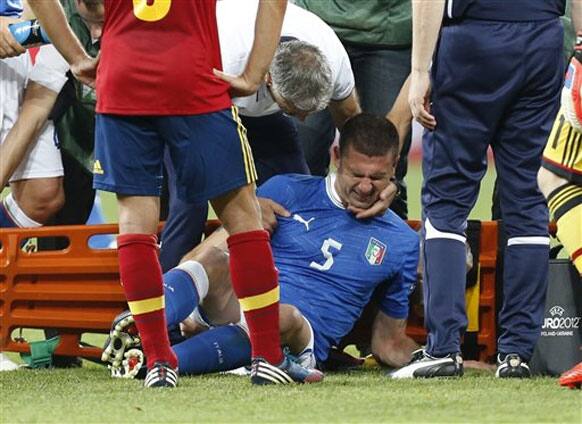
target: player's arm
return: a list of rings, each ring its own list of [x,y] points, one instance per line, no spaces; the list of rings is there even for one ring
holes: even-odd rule
[[[436,120],[430,113],[429,97],[430,93],[430,78],[429,71],[431,62],[439,35],[445,6],[445,0],[414,0],[412,4],[413,16],[413,42],[412,51],[410,92],[408,97],[413,116],[426,128],[433,129],[436,125]]]
[[[17,120],[6,137],[4,141],[0,146],[0,157],[2,158],[0,169],[0,188],[5,186],[11,176],[17,167],[22,161],[29,147],[38,137],[47,120],[58,95],[55,91],[33,81],[30,81],[25,91],[22,107]]]
[[[362,112],[361,111],[355,87],[351,92],[345,99],[337,101],[335,100],[331,100],[328,107],[334,121],[336,127],[341,130],[346,121],[350,118]]]
[[[0,17],[0,59],[17,56],[25,52],[26,51],[14,38],[8,28],[8,25],[19,21],[19,19],[8,17]]]
[[[90,86],[94,86],[94,84],[98,59],[91,58],[84,50],[80,42],[71,29],[67,21],[63,8],[58,0],[28,0],[30,7],[39,20],[42,26],[57,49],[71,66],[71,70],[77,79]]]
[[[408,103],[408,96],[410,85],[410,75],[401,88],[399,93],[391,109],[386,116],[386,119],[392,122],[395,126],[399,135],[399,151],[401,151],[405,139],[411,128],[411,123],[413,118],[411,109]]]
[[[234,97],[243,97],[255,93],[263,81],[268,70],[280,39],[281,30],[284,16],[287,5],[287,0],[261,0],[259,4],[255,26],[254,39],[252,48],[245,69],[241,75],[236,76],[230,75],[215,69],[214,72],[218,77],[230,83],[231,87],[231,95]]]
[[[373,324],[372,333],[371,349],[374,356],[378,361],[392,367],[401,367],[410,361],[412,352],[419,347],[411,338],[406,335],[406,319],[398,319],[390,317],[383,312],[379,311]]]

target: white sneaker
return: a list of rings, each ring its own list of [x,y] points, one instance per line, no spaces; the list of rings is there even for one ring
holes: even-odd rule
[[[0,352],[0,371],[13,371],[18,369],[19,368],[18,364],[17,364],[10,360],[7,356]]]

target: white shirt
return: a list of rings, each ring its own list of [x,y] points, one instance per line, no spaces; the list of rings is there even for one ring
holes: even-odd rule
[[[282,27],[282,37],[291,37],[312,44],[319,48],[327,60],[332,72],[333,89],[332,100],[342,100],[349,96],[355,85],[353,74],[347,53],[336,34],[327,24],[314,14],[290,3],[289,2]],[[221,50],[223,70],[228,74],[239,75],[244,71],[253,42],[256,16],[259,0],[218,0],[217,5],[217,20]],[[233,103],[239,107],[240,114],[246,116],[264,116],[281,110],[271,96],[265,84],[261,84],[257,93],[250,96],[233,99]]]
[[[61,90],[67,80],[66,73],[69,67],[66,62],[52,45],[47,45],[40,48],[34,66],[29,52],[13,58],[9,58],[0,60],[0,143],[4,138],[17,120],[23,99],[24,90],[30,80],[38,83],[57,93]]]

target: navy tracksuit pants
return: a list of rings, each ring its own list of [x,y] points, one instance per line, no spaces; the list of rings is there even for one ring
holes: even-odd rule
[[[505,256],[504,287],[504,302],[499,318],[501,329],[498,345],[500,353],[517,353],[526,360],[530,358],[540,332],[547,282],[549,239],[547,234],[548,214],[546,203],[537,186],[536,176],[541,163],[541,155],[559,106],[559,92],[563,76],[561,52],[563,31],[558,18],[535,22],[503,22],[466,19],[443,27],[432,68],[432,111],[437,121],[436,130],[425,132],[423,139],[423,166],[424,180],[422,195],[425,236],[424,248],[425,272],[425,323],[429,332],[427,352],[438,357],[460,351],[460,337],[467,325],[464,300],[465,274],[464,232],[467,218],[477,199],[480,182],[486,171],[487,149],[491,146],[500,183],[501,207],[508,239]]]

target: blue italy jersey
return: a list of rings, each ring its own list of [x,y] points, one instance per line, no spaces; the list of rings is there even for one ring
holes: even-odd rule
[[[23,6],[21,0],[0,0],[0,16],[16,17],[20,17],[23,11]]]
[[[408,297],[414,286],[419,252],[419,242],[417,234],[390,210],[384,216],[366,220],[358,220],[343,207],[334,188],[334,176],[323,178],[300,175],[283,175],[273,177],[258,189],[258,196],[269,198],[283,205],[292,215],[288,218],[278,217],[278,226],[271,243],[281,288],[281,302],[295,305],[311,323],[315,334],[315,354],[318,361],[325,361],[330,347],[336,345],[351,329],[378,286],[385,284],[386,290],[380,304],[380,309],[389,316],[398,319],[405,319],[408,314]]]

